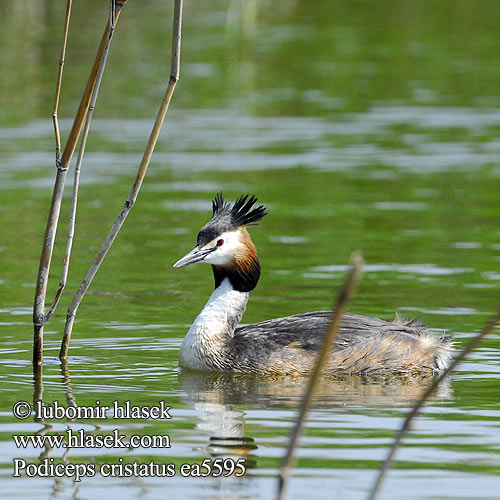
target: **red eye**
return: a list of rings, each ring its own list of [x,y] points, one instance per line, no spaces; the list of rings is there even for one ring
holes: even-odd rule
[[[217,242],[217,246],[219,246],[219,247],[223,245],[224,244],[224,240],[223,239],[219,239]]]

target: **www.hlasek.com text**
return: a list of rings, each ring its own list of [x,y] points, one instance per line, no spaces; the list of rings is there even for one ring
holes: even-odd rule
[[[70,428],[64,432],[59,434],[55,434],[13,435],[12,437],[17,448],[21,448],[25,449],[29,447],[40,448],[44,448],[48,446],[50,448],[122,448],[132,449],[141,448],[170,448],[170,437],[166,434],[154,435],[142,434],[134,434],[128,437],[119,433],[119,429],[114,429],[110,434],[100,434],[93,431],[86,432],[82,429],[76,431]]]

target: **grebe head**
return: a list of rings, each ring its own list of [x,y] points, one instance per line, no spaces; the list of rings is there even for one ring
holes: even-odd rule
[[[256,249],[247,231],[246,226],[255,224],[266,215],[265,207],[260,205],[252,209],[258,199],[254,196],[248,197],[248,195],[240,196],[233,205],[224,202],[222,193],[218,193],[212,202],[213,215],[211,219],[198,233],[196,247],[173,265],[174,269],[199,262],[204,262],[212,265],[217,288],[226,276],[230,280],[236,290],[243,291],[250,291],[255,287],[260,275],[260,267]]]

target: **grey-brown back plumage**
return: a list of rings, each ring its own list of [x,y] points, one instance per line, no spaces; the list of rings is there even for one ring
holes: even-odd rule
[[[404,321],[397,317],[395,321],[389,322],[376,318],[352,314],[344,314],[341,327],[328,362],[328,371],[332,373],[358,373],[362,374],[377,373],[428,372],[438,371],[446,366],[452,346],[451,339],[446,336],[436,334],[415,321]],[[301,374],[307,373],[312,369],[316,355],[322,347],[323,336],[330,323],[331,311],[316,311],[266,321],[237,328],[227,346],[227,355],[232,371]]]

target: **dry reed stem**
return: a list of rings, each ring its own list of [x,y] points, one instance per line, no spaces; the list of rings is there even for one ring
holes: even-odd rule
[[[286,491],[287,481],[290,475],[290,470],[296,445],[301,433],[307,412],[311,404],[314,393],[322,374],[324,365],[338,332],[341,322],[342,316],[356,287],[361,271],[363,260],[359,252],[354,252],[350,258],[351,268],[347,277],[340,290],[334,310],[332,314],[332,320],[329,328],[325,335],[323,342],[323,346],[316,360],[315,366],[308,383],[301,405],[296,423],[291,435],[287,450],[282,462],[280,473],[278,491],[278,499],[283,500],[286,495]]]
[[[73,299],[68,310],[64,334],[59,356],[61,360],[67,357],[72,330],[77,310],[92,281],[136,200],[148,167],[176,85],[179,79],[180,71],[180,59],[182,12],[183,0],[175,0],[174,6],[173,23],[171,69],[170,79],[147,144],[130,194],[103,243]]]
[[[108,57],[111,43],[115,27],[115,0],[110,0],[110,15],[109,20],[110,26],[108,39],[98,71],[96,81],[86,117],[77,160],[74,171],[74,178],[71,207],[69,220],[67,241],[61,280],[52,304],[44,319],[44,324],[48,322],[51,317],[54,313],[67,282],[75,227],[80,174],[91,122]]]
[[[68,0],[67,3],[64,27],[63,32],[63,39],[60,52],[59,65],[53,111],[52,117],[56,144],[56,161],[58,161],[60,157],[61,143],[59,126],[58,121],[58,111],[64,66],[67,43],[72,5],[72,0]]]
[[[81,166],[85,146],[82,138],[82,141],[77,161],[74,172],[74,178],[72,198],[68,228],[68,232],[66,248],[61,279],[59,286],[57,290],[51,306],[44,318],[43,324],[46,324],[50,319],[56,309],[67,282],[68,273],[74,234],[79,185]],[[87,124],[84,129],[84,133],[83,138],[87,132]]]
[[[391,466],[395,453],[400,445],[403,438],[410,427],[411,423],[423,405],[436,389],[443,379],[447,377],[466,356],[474,349],[478,346],[482,339],[494,329],[500,321],[500,309],[483,327],[479,333],[470,341],[467,344],[454,359],[450,365],[437,377],[433,381],[418,401],[413,407],[406,417],[394,440],[387,456],[381,466],[373,487],[368,498],[370,500],[375,500],[380,490],[385,475]]]
[[[109,39],[110,23],[108,22],[104,31],[83,95],[61,158],[56,159],[57,172],[53,192],[41,254],[36,286],[33,311],[34,336],[33,353],[33,364],[39,364],[43,363],[43,328],[45,321],[45,316],[44,312],[49,274],[64,188],[66,174],[80,134],[89,106],[101,63],[105,53],[105,48]],[[115,26],[122,8],[128,0],[116,1],[116,9],[114,9],[114,21],[113,26]]]
[[[108,22],[103,33],[96,58],[92,67],[88,82],[83,95],[63,152],[61,159],[61,163],[62,167],[68,167],[76,146],[89,106],[94,87],[97,79],[97,76],[109,37],[110,33],[110,23]],[[116,9],[114,11],[114,21],[113,26],[116,26],[122,8],[127,2],[127,0],[115,0]]]

